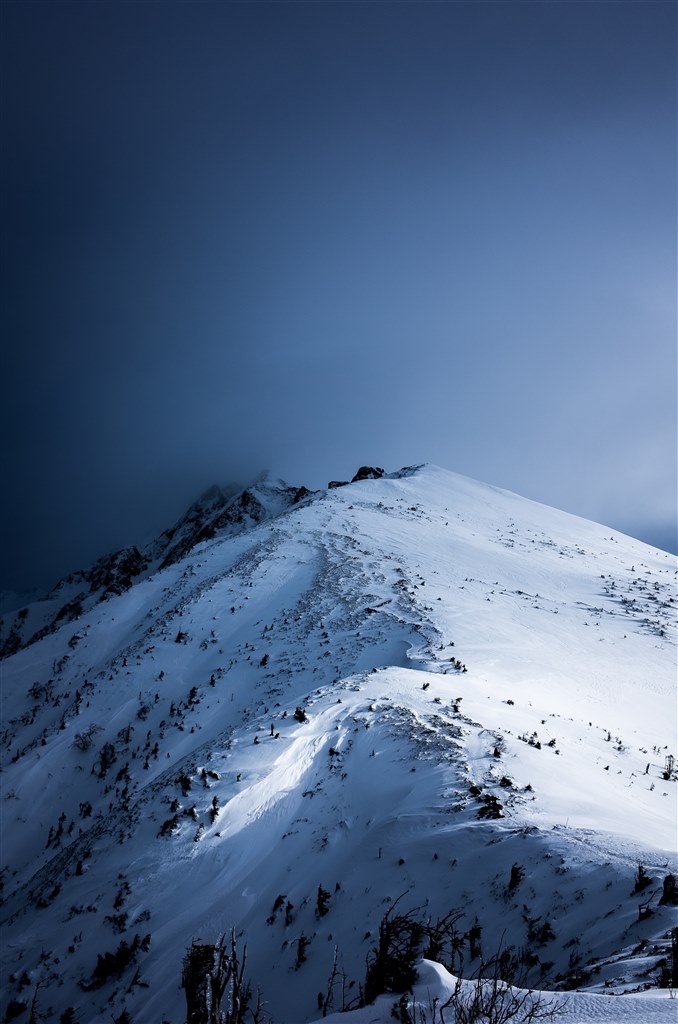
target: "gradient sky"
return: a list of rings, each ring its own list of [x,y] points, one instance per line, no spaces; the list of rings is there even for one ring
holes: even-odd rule
[[[0,589],[44,585],[113,548],[167,527],[210,482],[247,481],[263,468],[313,488],[351,475],[363,462],[391,469],[427,460],[676,549],[676,4],[672,2],[270,3],[45,3],[5,0],[0,4],[2,139],[2,558]]]

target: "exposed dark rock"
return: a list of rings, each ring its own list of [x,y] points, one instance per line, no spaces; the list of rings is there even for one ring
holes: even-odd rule
[[[660,905],[678,906],[678,885],[676,878],[672,873],[665,876],[663,883],[663,892],[659,902]]]
[[[16,623],[15,623],[5,640],[0,648],[0,658],[9,657],[18,651],[22,645],[21,635]]]
[[[385,475],[385,471],[379,467],[362,466],[358,470],[351,482],[356,482],[368,479],[380,479]]]
[[[85,575],[92,592],[103,589],[113,593],[121,593],[131,586],[133,577],[137,576],[147,568],[148,562],[135,546],[131,546],[118,551],[112,554],[99,559]]]
[[[63,605],[57,613],[53,621],[55,626],[63,621],[67,622],[79,617],[82,614],[83,608],[82,602],[85,598],[85,594],[80,594],[75,598]]]

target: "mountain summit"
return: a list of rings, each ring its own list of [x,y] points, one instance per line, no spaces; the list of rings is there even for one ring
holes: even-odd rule
[[[146,550],[129,549],[63,581],[47,601],[26,608],[4,625],[2,846],[4,1018],[182,1024],[194,958],[210,951],[233,932],[254,989],[261,988],[267,1017],[281,1024],[309,1021],[364,1000],[387,916],[429,922],[417,935],[418,978],[443,987],[450,970],[470,976],[493,962],[540,989],[584,991],[601,1020],[670,1020],[670,999],[657,987],[676,983],[670,936],[676,925],[676,558],[614,531],[430,465],[391,473],[363,466],[352,482],[315,492],[266,479],[239,493],[213,488]],[[447,945],[434,943],[431,923],[448,919]],[[651,996],[606,996],[649,989]],[[384,1019],[401,996],[389,994]]]

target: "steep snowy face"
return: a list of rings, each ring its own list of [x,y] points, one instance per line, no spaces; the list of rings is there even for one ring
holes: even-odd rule
[[[177,522],[140,550],[132,546],[102,557],[88,569],[78,570],[59,581],[49,594],[33,604],[5,614],[0,621],[0,658],[14,654],[24,646],[37,642],[66,623],[75,621],[96,604],[129,590],[132,585],[153,572],[178,562],[197,546],[218,535],[222,538],[235,536],[279,515],[291,506],[313,496],[305,487],[291,487],[283,481],[262,477],[246,489],[212,487],[201,496]]]
[[[54,1020],[72,1006],[83,1023],[129,1012],[133,1021],[185,1019],[180,966],[191,941],[211,943],[234,928],[248,948],[247,972],[278,1022],[314,1019],[336,955],[347,1001],[356,1000],[383,913],[402,895],[400,906],[434,916],[458,911],[459,951],[470,971],[502,947],[528,971],[531,984],[623,990],[660,977],[674,914],[665,879],[676,871],[675,729],[676,559],[608,529],[431,466],[363,479],[314,495],[270,481],[235,496],[210,491],[145,557],[150,565],[122,592],[96,604],[3,662],[3,920],[6,1005],[29,1004],[38,985],[38,1007]]]

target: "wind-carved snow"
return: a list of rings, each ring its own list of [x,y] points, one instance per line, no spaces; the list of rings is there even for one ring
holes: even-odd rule
[[[665,876],[676,871],[676,783],[666,765],[675,748],[676,560],[618,533],[431,466],[318,494],[237,535],[203,540],[188,555],[4,661],[3,859],[6,1002],[20,1001],[40,983],[38,1006],[51,1007],[53,1019],[71,1005],[83,1020],[107,1020],[127,1007],[133,1020],[182,1022],[181,959],[192,938],[211,943],[233,927],[248,945],[248,975],[261,988],[274,1021],[306,1021],[315,1018],[336,949],[353,999],[381,918],[395,899],[438,915],[458,908],[461,933],[478,924],[486,959],[501,946],[525,954],[530,985],[615,992],[657,984],[676,911],[659,901]],[[139,934],[151,940],[128,973],[88,989],[98,956]],[[611,1001],[588,994],[584,1019],[605,1019]],[[315,914],[318,886],[331,893],[327,915]],[[305,963],[295,969],[300,934],[310,940]],[[632,894],[639,863],[652,884]],[[667,994],[660,1006],[656,1019],[670,1020]],[[524,871],[519,885],[509,886],[514,864]],[[480,965],[466,948],[466,972]]]

